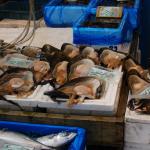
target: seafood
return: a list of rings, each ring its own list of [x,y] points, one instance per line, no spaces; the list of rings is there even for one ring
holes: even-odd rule
[[[67,81],[68,77],[68,66],[69,62],[65,61],[61,61],[63,62],[59,62],[55,67],[52,74],[53,74],[53,78],[54,78],[57,84],[61,85],[65,83]]]
[[[69,76],[69,80],[70,80],[80,77],[87,76],[89,69],[95,66],[94,62],[92,60],[88,59],[83,59],[71,65],[70,70]]]
[[[26,56],[36,58],[40,58],[40,56],[42,52],[41,48],[37,47],[30,46],[26,46],[22,48],[21,53]]]
[[[37,150],[46,149],[44,150],[49,150],[52,149],[35,141],[30,138],[29,137],[19,133],[8,131],[4,131],[0,130],[0,141],[8,142],[14,144],[27,147],[34,148]]]
[[[148,95],[150,96],[150,83],[147,82],[141,78],[136,75],[130,75],[128,79],[128,84],[132,94],[135,95],[145,96]]]
[[[139,112],[142,113],[146,113],[150,114],[150,98],[148,99],[135,99],[133,98],[129,100],[128,105],[127,105],[130,110],[133,111]]]
[[[128,84],[131,91],[132,96],[131,94],[130,99],[128,103],[128,105],[129,109],[133,111],[134,110],[140,112],[148,112],[146,113],[150,112],[150,83],[147,82],[141,78],[136,75],[130,75],[128,79]]]
[[[65,96],[65,95],[69,97],[69,99],[68,104],[72,104],[80,102],[83,102],[85,98],[95,99],[99,99],[101,96],[103,92],[104,86],[104,81],[99,79],[100,78],[92,77],[81,77],[77,78],[68,82],[62,86],[58,88],[53,91],[47,92],[45,92],[45,95],[47,95],[53,98],[61,98]]]
[[[62,61],[69,61],[70,59],[64,55],[64,53],[58,49],[53,47],[53,46],[47,44],[43,46],[42,50],[43,54],[46,59],[46,61],[50,63],[51,67],[51,71],[53,71],[53,70],[58,63]]]
[[[87,58],[93,60],[95,63],[96,64],[98,65],[100,62],[98,54],[95,50],[94,48],[90,47],[86,47],[82,50],[82,54],[83,58]]]
[[[148,82],[150,82],[150,72],[147,70],[145,70],[141,67],[143,66],[141,66],[134,61],[134,60],[130,58],[126,60],[124,64],[124,66],[129,76],[131,74],[136,74],[140,76],[142,78]]]
[[[101,64],[102,64],[107,67],[112,69],[116,69],[117,68],[121,65],[122,65],[123,61],[126,57],[126,56],[127,55],[116,52],[113,51],[108,49],[105,49],[102,53],[100,57]]]
[[[40,82],[43,78],[43,77],[47,75],[50,70],[50,66],[48,62],[44,61],[36,61],[33,63],[33,67],[34,77],[36,81],[36,82]]]
[[[36,141],[37,141],[42,144],[48,146],[53,147],[55,148],[60,147],[64,145],[69,143],[70,141],[74,139],[77,134],[73,132],[61,132],[57,134],[52,134],[41,137],[36,139]]]
[[[57,52],[61,51],[55,47],[52,46],[48,44],[44,44],[46,45],[43,45],[42,50],[42,52],[47,53],[52,56],[54,54]]]
[[[12,144],[8,142],[0,141],[0,149],[3,150],[33,150],[33,148],[26,147],[18,145]]]
[[[71,44],[67,43],[64,43],[61,48],[61,49],[66,56],[70,58],[73,58],[79,55],[80,53],[80,52],[79,48],[76,47]]]
[[[17,71],[15,68],[15,72],[11,72],[11,73],[8,72],[3,75],[0,80],[0,95],[12,94],[25,93],[30,91],[34,85],[33,77],[33,73],[31,71],[21,70]]]

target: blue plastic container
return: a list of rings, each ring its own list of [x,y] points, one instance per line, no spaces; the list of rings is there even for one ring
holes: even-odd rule
[[[88,27],[82,26],[86,20],[91,20],[91,18],[95,18],[96,14],[96,9],[90,9],[92,10],[88,13],[84,15],[78,20],[73,29],[73,41],[75,44],[79,44],[96,45],[108,45],[112,44],[113,45],[120,44],[126,42],[130,42],[132,39],[133,29],[129,20],[129,14],[127,10],[125,9],[123,12],[123,16],[121,22],[117,28],[100,28]]]
[[[81,16],[85,14],[88,9],[89,11],[89,9],[97,6],[103,0],[90,0],[89,4],[87,5],[65,5],[63,4],[63,0],[54,0],[52,1],[56,1],[57,4],[53,5],[52,6],[51,1],[44,7],[43,11],[44,15],[44,19],[46,23],[47,26],[52,27],[72,27]]]
[[[134,29],[138,27],[139,27],[140,17],[140,13],[141,7],[142,3],[141,5],[142,0],[135,0],[135,3],[133,7],[129,8],[126,7],[126,8],[129,13],[129,19],[131,24],[133,28]]]
[[[86,134],[84,129],[76,127],[59,126],[44,125],[38,124],[21,123],[15,122],[0,121],[0,129],[7,129],[11,131],[25,133],[23,134],[32,135],[43,136],[49,134],[61,132],[61,131],[76,132],[77,134],[76,138],[71,142],[68,148],[68,150],[85,150],[85,134]]]

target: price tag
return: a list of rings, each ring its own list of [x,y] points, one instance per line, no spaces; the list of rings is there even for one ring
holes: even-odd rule
[[[19,58],[11,57],[9,57],[4,64],[7,66],[9,66],[21,68],[30,68],[32,66],[33,62],[34,61]]]
[[[123,11],[123,7],[111,7],[99,6],[97,9],[96,17],[99,18],[115,18],[120,19],[122,17]]]

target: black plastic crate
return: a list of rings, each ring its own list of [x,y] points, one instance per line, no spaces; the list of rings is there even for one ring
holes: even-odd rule
[[[28,0],[9,0],[9,1],[5,3],[0,5],[0,19],[8,18],[9,19],[28,19],[29,17],[29,4]],[[35,16],[36,20],[42,17],[43,16],[42,11],[43,6],[47,3],[48,0],[35,0]]]

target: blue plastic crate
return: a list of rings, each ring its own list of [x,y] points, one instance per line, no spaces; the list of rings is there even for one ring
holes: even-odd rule
[[[44,15],[44,19],[46,23],[47,26],[54,27],[72,27],[81,16],[86,13],[86,11],[90,9],[91,8],[95,7],[103,0],[90,0],[89,4],[87,5],[82,5],[84,4],[78,5],[65,5],[63,4],[63,0],[52,0],[57,2],[58,3],[54,5],[56,6],[51,5],[51,1],[47,4],[43,10]]]
[[[95,18],[96,14],[96,9],[90,9],[92,10],[88,13],[84,15],[78,20],[73,29],[73,41],[75,44],[79,44],[96,45],[108,45],[112,44],[113,45],[120,44],[126,42],[130,42],[132,39],[133,29],[129,20],[129,14],[127,10],[124,10],[123,12],[123,16],[121,21],[117,28],[103,28],[85,27],[83,26],[84,22],[91,19],[91,18]]]
[[[60,126],[53,126],[49,125],[35,124],[24,123],[14,122],[0,121],[0,129],[7,129],[11,131],[25,133],[23,134],[31,135],[31,134],[39,136],[43,136],[48,134],[57,133],[62,131],[75,132],[77,133],[77,135],[73,141],[70,144],[68,148],[68,150],[85,150],[85,140],[86,142],[85,136],[86,134],[84,129],[76,127]]]
[[[140,13],[142,0],[135,0],[135,3],[133,7],[129,8],[126,7],[126,8],[129,13],[129,19],[131,24],[133,28],[134,29],[138,27],[139,27],[140,17]]]

